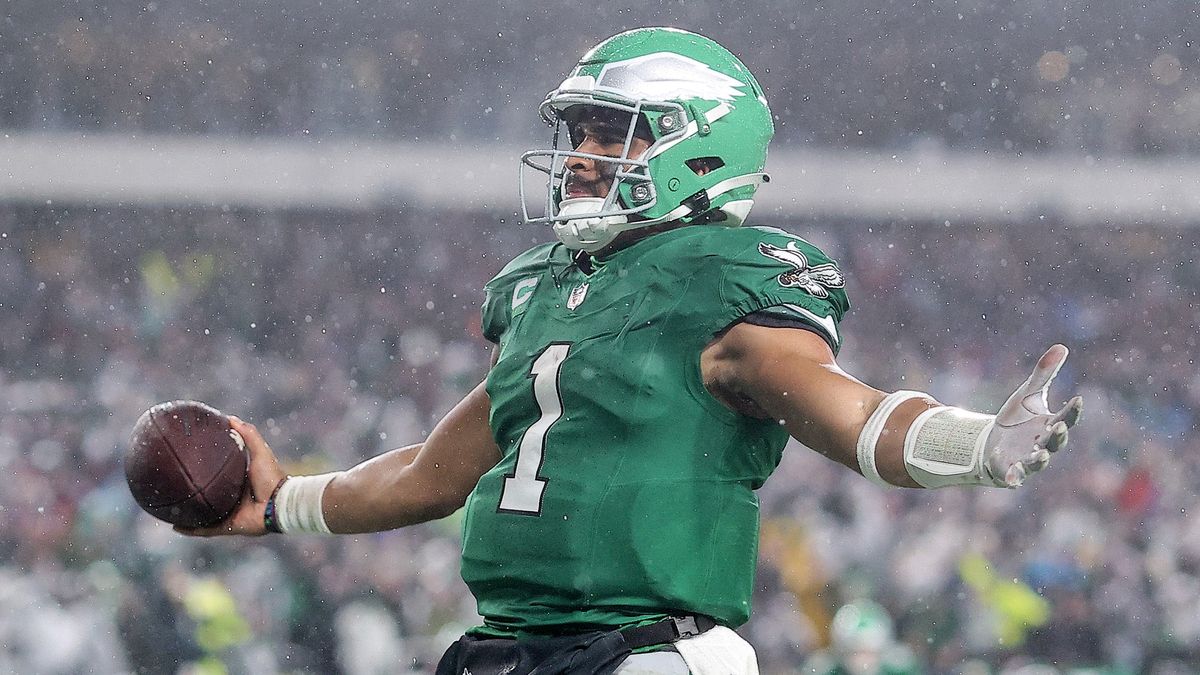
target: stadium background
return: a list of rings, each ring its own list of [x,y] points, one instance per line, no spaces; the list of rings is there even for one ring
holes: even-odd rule
[[[1084,394],[1085,422],[1045,475],[1021,491],[884,491],[797,447],[762,492],[765,518],[755,617],[745,629],[769,674],[792,672],[827,641],[828,616],[845,602],[869,597],[885,607],[926,672],[1029,672],[1035,662],[1064,671],[1187,673],[1200,664],[1200,461],[1194,436],[1200,397],[1196,382],[1200,118],[1194,2],[995,2],[837,3],[800,8],[792,2],[616,4],[586,10],[570,3],[205,2],[6,3],[0,27],[0,547],[0,673],[423,672],[476,615],[456,572],[456,519],[369,537],[199,541],[184,539],[137,511],[124,486],[118,458],[136,415],[156,401],[193,396],[257,422],[293,472],[330,470],[418,438],[482,374],[487,355],[478,330],[479,288],[509,257],[548,234],[519,224],[515,184],[518,152],[546,140],[535,107],[587,45],[622,28],[662,23],[698,30],[732,47],[761,79],[777,118],[777,139],[754,221],[797,231],[833,253],[848,274],[851,302],[841,363],[878,387],[927,389],[949,403],[994,409],[1052,340],[1074,350],[1051,395]]]

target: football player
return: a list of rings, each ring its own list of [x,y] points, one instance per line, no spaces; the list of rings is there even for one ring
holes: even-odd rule
[[[777,465],[789,436],[883,486],[938,488],[957,485],[1017,487],[1064,446],[1082,407],[1078,396],[1056,411],[1047,406],[1047,388],[1068,354],[1062,345],[1052,346],[995,415],[942,404],[925,392],[876,390],[842,370],[834,359],[844,341],[838,324],[849,307],[842,270],[816,246],[786,231],[744,225],[757,189],[769,179],[763,171],[774,124],[760,85],[736,56],[708,38],[680,30],[648,27],[615,35],[589,51],[541,105],[541,117],[555,129],[552,147],[524,154],[523,171],[545,173],[545,191],[521,191],[527,220],[549,225],[557,240],[528,250],[504,267],[486,287],[482,333],[495,345],[490,372],[419,444],[386,453],[343,472],[285,478],[271,450],[251,424],[235,419],[231,424],[248,440],[253,491],[225,525],[191,534],[356,533],[386,530],[445,516],[466,505],[461,571],[484,622],[449,648],[437,672],[472,675],[566,672],[754,673],[755,653],[733,630],[748,619],[757,551],[758,509],[755,493]]]

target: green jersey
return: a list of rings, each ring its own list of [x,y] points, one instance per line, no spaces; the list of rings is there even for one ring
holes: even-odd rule
[[[780,424],[733,413],[711,396],[701,381],[700,353],[719,333],[752,311],[783,308],[807,322],[837,348],[837,324],[848,307],[840,271],[819,249],[777,229],[691,226],[652,235],[610,256],[585,275],[562,244],[544,244],[517,257],[487,285],[483,316],[483,335],[499,345],[498,359],[487,378],[491,427],[503,459],[480,479],[468,502],[464,525],[462,573],[487,624],[476,632],[505,635],[573,631],[633,624],[680,612],[702,613],[732,627],[748,620],[758,541],[758,504],[755,493],[778,464],[788,435]]]

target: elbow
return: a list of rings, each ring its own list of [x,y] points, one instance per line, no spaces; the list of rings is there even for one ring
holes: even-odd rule
[[[427,505],[427,514],[429,520],[435,520],[447,517],[451,515],[463,507],[466,501],[467,494],[451,493],[443,493],[434,497]]]
[[[418,511],[422,514],[422,520],[434,520],[446,517],[451,515],[463,507],[475,484],[463,486],[452,483],[440,483],[436,481],[429,481],[426,489],[420,491]]]

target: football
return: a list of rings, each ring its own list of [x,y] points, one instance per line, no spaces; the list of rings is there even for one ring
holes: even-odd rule
[[[248,458],[243,439],[230,426],[228,418],[218,410],[198,401],[180,400],[155,405],[141,415],[135,424],[124,460],[125,476],[134,500],[148,513],[171,524],[189,528],[215,525],[229,516],[240,501],[247,480]]]

